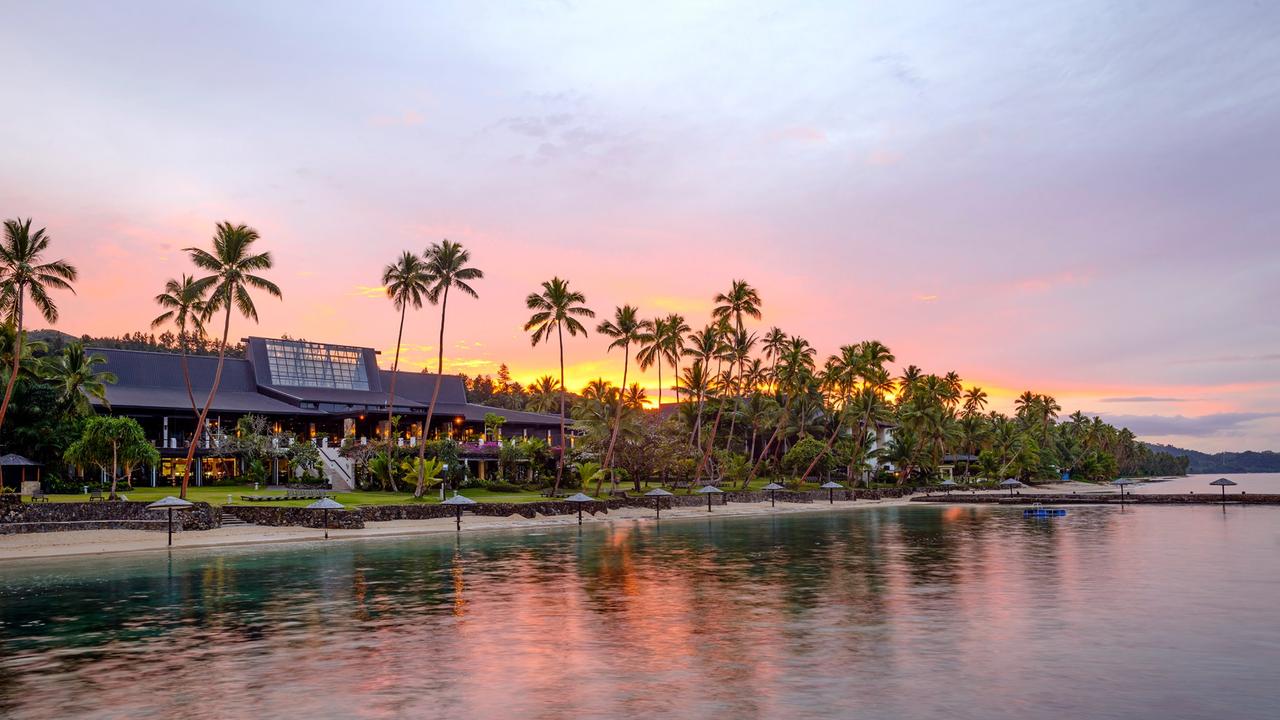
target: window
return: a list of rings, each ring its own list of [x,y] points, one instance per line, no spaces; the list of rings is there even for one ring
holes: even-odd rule
[[[264,342],[272,384],[284,386],[333,388],[338,389],[369,390],[369,383],[362,350],[358,348],[293,341],[269,339]]]

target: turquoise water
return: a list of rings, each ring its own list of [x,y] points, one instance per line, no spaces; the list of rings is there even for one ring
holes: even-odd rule
[[[887,508],[797,516],[640,523],[520,534],[359,541],[0,564],[0,717],[11,718],[560,718],[1274,718],[1279,700],[1280,625],[1274,604],[1280,596],[1280,507],[1074,507],[1066,518],[1023,520],[1020,508]]]

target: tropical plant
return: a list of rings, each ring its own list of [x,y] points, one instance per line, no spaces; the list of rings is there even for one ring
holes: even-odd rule
[[[63,412],[74,412],[85,415],[92,414],[93,410],[90,399],[95,399],[106,408],[111,409],[106,397],[106,385],[117,383],[116,374],[96,368],[107,363],[105,356],[95,353],[86,353],[83,343],[76,341],[65,345],[61,352],[49,359],[40,370],[44,379],[60,389]]]
[[[560,447],[553,493],[558,491],[563,476],[565,435],[566,400],[564,374],[564,330],[568,331],[571,336],[588,333],[578,317],[590,318],[596,316],[594,312],[585,306],[586,298],[581,292],[571,290],[567,281],[557,277],[542,284],[542,292],[529,294],[526,300],[526,307],[534,313],[524,325],[524,330],[531,333],[531,342],[533,346],[550,339],[554,332],[559,345],[560,387]]]
[[[400,313],[398,334],[388,392],[387,404],[388,426],[387,439],[390,440],[393,429],[393,409],[395,389],[405,321],[408,308],[421,309],[424,298],[427,294],[433,279],[426,263],[415,253],[404,251],[399,259],[383,268],[382,282],[386,295]],[[426,429],[420,439],[425,441]]]
[[[167,281],[163,292],[155,296],[155,301],[165,311],[151,322],[152,329],[171,322],[177,329],[183,377],[193,415],[198,415],[199,410],[194,397],[188,365],[188,339],[193,335],[201,338],[204,334],[204,322],[207,317],[207,302],[205,296],[212,283],[210,277],[198,281],[192,276],[184,274],[178,279],[171,279]]]
[[[25,307],[28,296],[42,317],[49,323],[56,323],[58,316],[57,306],[49,294],[51,290],[67,290],[75,293],[71,283],[77,279],[77,269],[65,260],[44,261],[44,253],[48,250],[51,240],[44,228],[31,232],[31,218],[24,220],[19,218],[4,221],[5,235],[0,245],[0,308],[14,329],[15,352],[11,353],[11,364],[3,398],[0,402],[0,427],[2,429],[20,369],[20,361],[23,355]]]
[[[430,301],[441,306],[441,316],[438,343],[438,360],[436,377],[423,428],[424,441],[430,428],[441,385],[443,372],[443,351],[449,291],[455,289],[473,298],[478,298],[478,294],[468,282],[484,278],[483,271],[469,266],[470,253],[460,244],[446,239],[439,243],[435,243],[425,251],[424,255],[430,280],[427,296]],[[425,457],[425,443],[420,443],[418,457],[421,468],[426,466],[421,464]],[[420,477],[419,487],[424,481]]]
[[[64,456],[67,462],[80,468],[95,465],[111,475],[110,498],[116,499],[119,470],[123,467],[125,477],[129,477],[138,464],[159,464],[159,453],[147,439],[141,426],[133,418],[121,417],[99,416],[90,419],[84,429],[82,436],[68,447]]]
[[[630,304],[615,308],[614,320],[603,320],[596,328],[598,333],[612,339],[607,349],[622,348],[624,356],[624,363],[621,388],[626,388],[629,367],[630,351],[632,343],[639,344],[650,340],[654,328],[650,321],[639,320],[639,310]],[[623,407],[626,403],[619,401],[617,405],[615,420],[603,464],[603,470],[610,471]],[[617,489],[617,478],[611,475],[611,491]],[[595,494],[599,495],[600,489],[598,484]]]
[[[252,251],[253,245],[260,237],[257,231],[243,224],[234,225],[229,222],[220,222],[212,241],[212,252],[199,248],[185,248],[196,267],[212,274],[197,281],[213,287],[205,308],[209,316],[220,310],[225,310],[224,324],[213,382],[207,400],[198,416],[186,458],[180,496],[185,498],[196,448],[218,390],[224,365],[233,307],[245,318],[257,322],[258,315],[250,290],[261,290],[277,298],[283,298],[278,286],[255,273],[270,269],[273,263],[269,252],[256,253]]]
[[[561,384],[550,375],[545,375],[538,378],[529,388],[529,398],[525,409],[532,412],[543,413],[549,413],[555,410],[560,401],[561,391]]]

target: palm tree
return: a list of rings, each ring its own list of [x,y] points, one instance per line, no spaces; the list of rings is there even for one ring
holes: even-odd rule
[[[963,414],[967,417],[971,417],[981,415],[987,404],[988,394],[980,387],[974,386],[965,391],[963,398]]]
[[[25,302],[29,295],[37,310],[48,323],[56,323],[58,316],[57,306],[49,295],[49,290],[60,289],[74,291],[71,283],[77,279],[77,269],[63,259],[41,262],[51,240],[44,228],[31,232],[31,218],[24,220],[20,219],[5,220],[5,238],[0,244],[0,304],[8,316],[7,320],[15,329],[15,350],[12,354],[12,363],[3,399],[0,403],[0,426],[2,428],[20,368],[24,335]]]
[[[525,409],[532,412],[549,413],[553,411],[559,401],[560,389],[559,383],[551,375],[545,375],[540,377],[528,388],[529,396]]]
[[[787,341],[778,360],[778,367],[775,381],[778,391],[785,394],[785,400],[773,432],[764,446],[756,462],[743,485],[744,490],[758,473],[773,446],[790,421],[791,407],[795,398],[809,385],[813,375],[815,350],[806,339],[798,336],[790,336]]]
[[[200,413],[195,400],[188,367],[187,339],[190,333],[204,335],[204,322],[207,316],[207,303],[205,295],[212,282],[209,278],[198,281],[192,276],[183,274],[180,279],[171,279],[166,282],[164,292],[155,296],[155,302],[166,310],[152,321],[151,327],[155,328],[171,321],[178,330],[181,364],[185,384],[194,417]]]
[[[531,344],[535,346],[555,334],[559,344],[560,386],[560,448],[553,494],[557,492],[562,479],[564,466],[566,398],[564,379],[564,341],[563,334],[566,328],[571,336],[587,335],[587,331],[577,317],[594,317],[595,313],[584,305],[586,298],[581,292],[570,290],[568,281],[554,277],[549,281],[542,282],[542,293],[531,293],[526,299],[526,307],[534,313],[523,327],[526,332],[531,331]]]
[[[648,341],[652,335],[653,326],[650,321],[639,320],[637,307],[625,305],[615,309],[615,316],[613,320],[603,320],[596,328],[598,333],[613,339],[607,349],[622,348],[624,355],[624,367],[621,388],[627,388],[630,346],[633,342],[638,344]],[[611,491],[616,489],[616,475],[612,470],[611,464],[621,418],[623,404],[620,401],[602,468],[608,471],[611,479]],[[603,481],[602,477],[597,485],[596,494],[598,495]]]
[[[713,308],[713,317],[717,319],[733,319],[739,332],[743,331],[743,315],[748,315],[756,320],[761,318],[760,304],[761,300],[757,290],[752,287],[744,280],[734,280],[728,293],[718,294],[713,301],[719,304]]]
[[[701,440],[701,430],[703,411],[706,394],[711,387],[711,382],[715,378],[705,378],[706,374],[710,367],[711,360],[719,358],[722,352],[723,344],[716,325],[712,324],[707,326],[702,330],[690,333],[688,337],[688,347],[682,352],[702,365],[704,377],[707,381],[699,385],[698,392],[696,396],[697,410],[691,436],[691,443],[696,446]],[[717,369],[716,375],[720,374]]]
[[[762,348],[765,356],[771,361],[770,374],[771,389],[776,390],[776,381],[778,362],[784,351],[788,338],[786,334],[777,327],[772,327],[762,338]]]
[[[425,443],[437,401],[443,373],[443,349],[448,296],[451,289],[455,289],[474,298],[478,298],[478,294],[467,282],[484,278],[483,271],[466,265],[470,260],[470,254],[462,245],[445,239],[440,243],[435,243],[424,252],[430,284],[427,294],[429,301],[441,304],[441,317],[438,344],[438,355],[437,374],[423,429],[423,442],[419,443],[419,467],[425,460]],[[423,486],[420,477],[419,490]]]
[[[96,399],[109,410],[110,406],[106,398],[106,384],[116,384],[117,378],[114,373],[97,370],[98,366],[104,365],[108,362],[104,355],[86,353],[83,343],[76,341],[67,344],[57,356],[50,358],[43,369],[44,378],[59,387],[61,391],[63,410],[88,415],[93,411],[90,399]]]
[[[387,403],[388,424],[387,429],[387,439],[390,444],[392,431],[393,409],[395,388],[405,320],[408,308],[421,309],[424,297],[427,293],[432,278],[425,263],[413,252],[405,251],[397,261],[386,266],[383,271],[382,282],[387,296],[401,313]],[[420,441],[426,441],[425,432]]]
[[[220,222],[217,227],[212,243],[212,252],[196,247],[185,248],[197,268],[212,273],[198,282],[206,282],[213,287],[206,306],[206,312],[211,315],[220,310],[225,310],[224,325],[213,382],[206,402],[198,416],[186,458],[180,496],[185,498],[195,451],[219,386],[224,364],[233,307],[245,318],[257,322],[258,316],[250,289],[261,290],[277,298],[283,298],[278,286],[255,273],[270,269],[274,263],[269,252],[253,253],[252,246],[261,237],[256,230],[243,224],[233,225],[229,222]]]
[[[661,410],[663,394],[662,370],[664,364],[671,364],[678,379],[679,373],[679,359],[684,349],[684,335],[690,330],[681,315],[670,314],[663,318],[655,318],[649,322],[651,330],[645,337],[643,344],[637,355],[638,362],[642,371],[656,364],[658,369],[658,409]]]

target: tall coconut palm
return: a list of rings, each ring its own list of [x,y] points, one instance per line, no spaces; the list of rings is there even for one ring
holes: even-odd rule
[[[788,338],[784,332],[777,327],[773,327],[762,337],[762,349],[765,357],[771,361],[770,374],[770,388],[776,391],[776,380],[778,364],[787,344]]]
[[[107,364],[107,358],[100,354],[86,352],[83,343],[76,341],[67,344],[60,353],[48,360],[42,371],[45,380],[57,386],[61,390],[63,412],[73,412],[84,415],[93,413],[91,399],[95,399],[109,410],[110,406],[106,397],[106,385],[117,383],[116,374],[96,368]]]
[[[655,318],[649,322],[652,329],[647,335],[636,357],[642,371],[656,365],[658,370],[658,409],[661,410],[663,395],[663,364],[671,364],[675,373],[679,377],[679,359],[684,349],[684,338],[689,329],[682,316],[675,314],[670,314],[663,318]]]
[[[571,336],[587,335],[587,330],[577,318],[581,317],[592,318],[596,314],[585,306],[586,298],[581,292],[571,290],[567,281],[554,276],[553,279],[542,283],[542,292],[530,294],[526,299],[526,307],[534,313],[524,325],[524,330],[531,333],[531,342],[534,347],[555,335],[559,345],[560,387],[560,448],[553,494],[557,492],[563,476],[565,449],[565,431],[566,399],[564,375],[564,330],[568,331]]]
[[[5,235],[0,245],[0,303],[9,323],[15,328],[15,349],[3,399],[0,403],[0,427],[2,427],[20,369],[24,338],[25,303],[29,296],[36,309],[47,322],[55,323],[58,317],[58,308],[48,293],[52,290],[74,290],[71,284],[78,277],[76,268],[64,260],[43,261],[51,239],[44,228],[31,232],[31,218],[24,220],[19,218],[4,221]]]
[[[779,358],[776,382],[778,391],[785,395],[785,399],[773,432],[763,447],[755,465],[743,483],[744,490],[758,473],[774,444],[790,422],[791,407],[797,395],[802,393],[812,380],[816,351],[807,340],[798,336],[790,336]]]
[[[434,304],[438,303],[441,307],[441,316],[438,343],[437,375],[423,428],[423,442],[419,444],[419,483],[414,496],[421,496],[424,480],[421,468],[425,467],[425,441],[430,427],[438,397],[443,373],[443,351],[448,297],[451,289],[455,289],[473,298],[478,298],[478,294],[467,282],[484,278],[483,271],[469,266],[470,254],[462,245],[446,239],[439,243],[434,243],[424,254],[431,285],[427,291],[427,298]]]
[[[614,320],[603,320],[596,328],[598,333],[612,339],[607,349],[622,348],[624,355],[624,365],[621,388],[627,388],[630,350],[633,343],[640,344],[648,341],[652,334],[653,326],[650,321],[639,320],[639,310],[630,304],[615,308]],[[616,489],[617,481],[611,465],[624,403],[618,402],[617,412],[603,464],[603,469],[609,473],[611,480],[611,491]],[[597,483],[596,494],[598,495],[603,481],[603,475]]]
[[[751,286],[744,280],[733,280],[729,292],[716,295],[713,301],[718,304],[713,308],[713,316],[717,319],[732,319],[735,323],[736,328],[740,333],[743,329],[743,316],[747,315],[755,319],[761,319],[760,307],[761,301],[758,291]]]
[[[721,357],[723,346],[720,334],[716,325],[712,324],[699,331],[690,333],[688,337],[688,347],[683,351],[685,355],[692,357],[695,362],[700,362],[705,375],[710,369],[711,360]],[[706,395],[711,386],[711,381],[700,384],[696,399],[697,408],[695,418],[695,423],[692,429],[691,442],[695,446],[701,442],[701,429],[703,412]],[[720,374],[717,369],[716,375]]]
[[[399,259],[383,268],[382,281],[386,294],[400,314],[399,326],[387,402],[387,441],[391,441],[394,396],[405,321],[408,308],[421,309],[424,298],[428,292],[432,278],[424,261],[414,253],[405,250]],[[425,434],[420,440],[425,440]]]
[[[208,278],[198,281],[192,276],[184,274],[178,279],[171,279],[166,282],[164,291],[155,297],[155,301],[165,311],[151,322],[151,327],[156,328],[170,322],[177,328],[180,352],[180,363],[189,400],[194,416],[199,414],[192,387],[188,364],[188,339],[191,334],[203,335],[207,309],[206,294],[213,281]]]
[[[260,290],[277,298],[283,298],[279,286],[255,273],[271,269],[273,262],[269,252],[253,253],[253,246],[261,237],[256,230],[245,225],[220,222],[217,226],[212,242],[212,251],[194,247],[185,248],[196,267],[212,274],[200,280],[213,286],[205,310],[211,315],[220,310],[224,311],[224,324],[213,381],[207,400],[198,416],[186,458],[180,496],[185,498],[196,448],[218,389],[224,365],[233,307],[244,317],[256,323],[259,317],[250,290]]]

